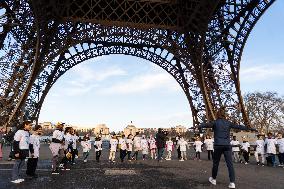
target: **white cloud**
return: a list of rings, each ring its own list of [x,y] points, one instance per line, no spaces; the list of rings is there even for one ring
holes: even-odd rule
[[[161,89],[161,88],[169,90],[176,91],[180,88],[177,82],[167,73],[152,72],[144,75],[139,75],[129,79],[129,80],[122,82],[117,83],[107,88],[102,89],[101,92],[103,94],[129,94],[145,92],[155,89]]]

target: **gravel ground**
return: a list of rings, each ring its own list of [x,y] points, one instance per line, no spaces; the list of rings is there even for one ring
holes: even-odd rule
[[[182,162],[176,160],[175,153],[172,161],[164,161],[159,163],[155,160],[141,160],[122,163],[118,161],[115,163],[109,163],[107,159],[108,154],[107,150],[103,150],[102,160],[100,163],[94,162],[95,154],[93,150],[87,163],[82,162],[80,153],[76,165],[72,166],[70,171],[61,172],[60,175],[51,175],[50,168],[50,152],[47,145],[42,145],[41,152],[41,157],[39,163],[37,172],[39,176],[37,179],[28,179],[24,182],[19,184],[14,184],[10,182],[11,178],[11,170],[13,162],[6,161],[8,149],[7,146],[4,150],[4,158],[0,163],[0,188],[31,189],[37,188],[44,189],[61,189],[65,188],[76,189],[85,189],[94,188],[109,189],[113,188],[130,189],[152,188],[165,189],[218,189],[227,188],[229,182],[227,168],[223,161],[220,163],[219,174],[217,178],[217,186],[211,186],[207,180],[211,173],[212,162],[206,159],[206,153],[202,153],[202,161],[198,161],[192,160],[193,152],[189,151],[190,160]],[[240,164],[235,164],[236,178],[236,184],[237,188],[246,189],[284,189],[284,168],[277,168],[255,166],[254,157],[249,157],[253,160],[248,165]]]

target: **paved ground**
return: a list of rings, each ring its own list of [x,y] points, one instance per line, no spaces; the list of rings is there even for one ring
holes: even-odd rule
[[[35,188],[48,189],[50,188],[55,189],[71,188],[78,189],[99,188],[132,189],[150,188],[169,189],[173,188],[190,189],[218,189],[227,188],[228,182],[228,175],[226,167],[223,161],[220,165],[219,174],[217,180],[217,186],[212,186],[207,182],[211,172],[212,162],[206,160],[206,153],[202,154],[203,161],[190,160],[182,162],[176,160],[159,162],[151,160],[121,163],[120,162],[110,163],[107,160],[107,152],[103,153],[102,161],[99,163],[94,162],[94,152],[91,153],[90,160],[85,165],[80,158],[70,171],[63,172],[59,175],[50,175],[50,153],[46,145],[43,145],[41,151],[42,156],[40,161],[38,170],[39,178],[28,180],[22,183],[15,185],[10,182],[12,162],[5,161],[6,155],[0,163],[0,188],[31,189]],[[252,161],[250,165],[239,164],[235,164],[236,174],[236,180],[237,188],[246,189],[284,189],[284,168],[259,167]],[[4,154],[6,154],[8,149],[4,149]]]

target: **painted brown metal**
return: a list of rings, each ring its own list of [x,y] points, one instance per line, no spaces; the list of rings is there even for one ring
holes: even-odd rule
[[[142,0],[84,0],[80,1],[72,0],[5,0],[0,3],[1,12],[0,23],[0,46],[3,53],[0,56],[0,125],[10,125],[20,121],[23,116],[38,119],[44,99],[55,82],[65,73],[74,66],[88,59],[104,55],[117,54],[131,55],[145,59],[158,65],[170,74],[182,88],[188,100],[193,119],[193,126],[205,120],[214,120],[216,111],[219,107],[224,106],[231,120],[249,124],[242,98],[239,80],[239,72],[242,52],[247,39],[252,29],[261,16],[275,0]],[[239,118],[233,118],[234,112],[238,112]]]

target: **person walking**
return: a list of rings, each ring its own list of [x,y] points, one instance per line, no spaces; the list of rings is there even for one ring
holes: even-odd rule
[[[211,160],[211,158],[213,159],[214,140],[212,139],[210,135],[207,135],[205,140],[204,141],[205,146],[206,144],[206,148],[208,155],[208,160]]]
[[[81,145],[83,150],[83,162],[86,163],[87,161],[87,159],[89,155],[91,148],[91,141],[89,135],[90,134],[86,134],[81,141]]]
[[[235,188],[235,173],[232,160],[232,148],[230,144],[230,131],[231,129],[235,129],[256,131],[257,130],[245,126],[233,124],[233,123],[227,120],[226,119],[225,110],[223,107],[218,110],[217,115],[217,119],[213,121],[199,125],[199,129],[206,128],[212,128],[214,132],[214,155],[213,162],[212,175],[209,179],[209,182],[214,185],[216,185],[216,178],[218,173],[218,169],[220,160],[222,154],[224,154],[225,159],[228,169],[230,181],[229,188]]]
[[[166,136],[164,132],[163,132],[161,128],[160,129],[159,127],[158,132],[156,135],[156,141],[158,152],[158,161],[159,163],[162,159],[162,158],[164,151],[166,143]]]
[[[256,148],[255,152],[254,156],[255,154],[255,158],[258,166],[259,165],[260,165],[259,155],[261,158],[261,165],[264,166],[265,160],[265,150],[264,146],[265,148],[263,137],[265,136],[261,135],[256,136],[258,137],[258,140],[256,140]]]
[[[96,156],[96,161],[99,162],[100,162],[100,158],[102,150],[102,141],[101,136],[97,136],[95,139],[94,148],[95,148]]]
[[[233,158],[235,163],[239,163],[240,161],[240,143],[237,139],[236,136],[233,136],[233,139],[230,143],[232,148]]]
[[[123,134],[119,140],[120,150],[120,158],[121,162],[124,162],[124,159],[127,154],[127,147],[125,135]]]

